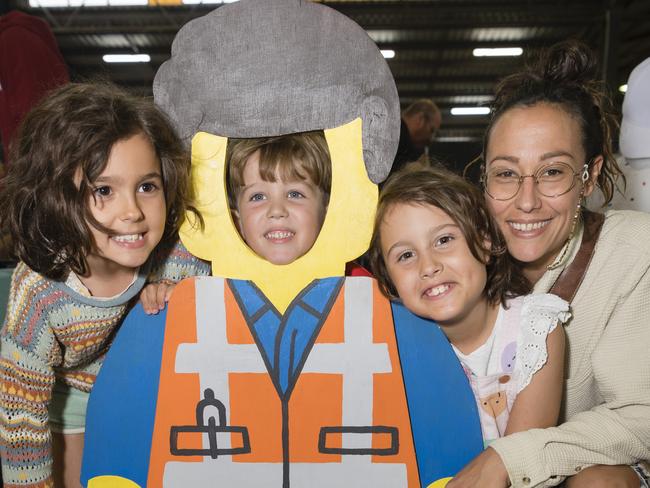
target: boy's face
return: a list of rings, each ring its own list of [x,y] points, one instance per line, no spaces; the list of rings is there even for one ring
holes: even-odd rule
[[[237,210],[233,212],[237,227],[247,245],[261,257],[274,264],[282,265],[291,263],[308,252],[318,237],[326,212],[326,196],[321,189],[308,179],[288,182],[282,181],[277,175],[275,182],[265,181],[261,178],[259,170],[259,150],[248,158],[243,172],[244,184],[237,197]]]

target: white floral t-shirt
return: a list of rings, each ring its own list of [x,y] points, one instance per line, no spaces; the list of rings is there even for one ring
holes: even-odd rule
[[[453,347],[467,375],[477,403],[484,442],[486,446],[492,441],[504,435],[507,426],[508,418],[516,397],[530,382],[534,374],[542,368],[547,359],[546,337],[554,330],[558,323],[564,323],[570,318],[569,304],[554,294],[532,294],[508,300],[507,308],[501,307],[492,332],[486,342],[474,351],[466,355]]]

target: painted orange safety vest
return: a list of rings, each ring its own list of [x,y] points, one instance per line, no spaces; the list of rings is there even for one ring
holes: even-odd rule
[[[316,288],[322,280],[317,280],[295,299],[284,315],[278,314],[250,281],[241,290],[225,279],[211,277],[192,280],[182,293],[175,292],[167,317],[147,487],[177,486],[280,487],[420,487],[418,471],[390,304],[380,293],[374,280],[367,278],[334,278],[329,293]],[[302,328],[311,323],[315,333],[300,347],[293,347],[304,338]],[[278,373],[288,364],[288,374]]]

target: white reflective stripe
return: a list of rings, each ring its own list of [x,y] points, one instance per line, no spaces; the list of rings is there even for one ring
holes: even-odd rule
[[[302,372],[339,373],[343,375],[343,384],[342,425],[347,426],[371,426],[373,422],[373,374],[392,372],[388,345],[384,343],[373,343],[373,279],[366,277],[350,277],[345,279],[344,292],[344,342],[339,344],[315,344]],[[342,448],[362,448],[368,445],[363,435],[345,433],[342,437]],[[361,465],[373,465],[371,456],[348,455],[343,457],[342,463],[351,465],[350,470],[361,469]],[[345,480],[341,480],[342,486],[346,485]],[[334,483],[329,486],[338,486]],[[356,474],[353,479],[358,479]]]
[[[283,479],[283,468],[282,463],[250,463],[242,462],[235,463],[231,461],[232,456],[222,456],[216,459],[203,458],[203,462],[170,462],[166,463],[163,476],[163,488],[179,488],[212,486],[217,487],[221,486],[243,488],[281,488]],[[299,488],[299,485],[292,485],[292,488]],[[312,485],[306,484],[305,488]]]
[[[201,463],[191,462],[186,463],[170,462],[166,464],[163,480],[163,488],[186,488],[190,486],[202,487],[207,486],[222,486],[242,488],[282,488],[282,463],[223,463],[223,457],[216,460],[208,458]],[[406,464],[378,463],[361,466],[333,463],[292,463],[290,469],[290,488],[322,488],[343,487],[366,488],[407,488]]]
[[[343,426],[372,426],[373,401],[374,395],[373,384],[373,373],[391,373],[391,367],[387,344],[373,344],[373,299],[372,280],[367,278],[346,279],[345,292],[345,361],[349,366],[344,373],[343,392]],[[343,433],[342,448],[364,447],[363,437]],[[344,458],[344,462],[368,464],[372,462],[371,456],[349,456]]]
[[[224,292],[225,280],[219,277],[195,278],[196,323],[197,343],[186,343],[179,345],[176,357],[175,369],[176,373],[198,373],[201,387],[201,397],[206,388],[212,389],[215,397],[226,406],[226,418],[230,424],[230,410],[228,374],[234,372],[267,372],[266,367],[255,344],[229,344],[227,338]],[[188,327],[192,324],[183,323],[176,326]]]

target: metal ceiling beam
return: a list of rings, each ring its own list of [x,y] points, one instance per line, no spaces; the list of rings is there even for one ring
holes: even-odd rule
[[[616,90],[619,79],[618,67],[619,69],[618,61],[620,38],[621,15],[616,0],[611,0],[609,7],[606,13],[606,19],[605,40],[603,48],[603,61],[602,65],[603,71],[603,79],[612,92]]]
[[[459,2],[430,2],[405,2],[365,2],[330,2],[326,4],[354,20],[366,29],[408,30],[433,29],[527,27],[561,27],[587,25],[603,17],[605,10],[598,2],[567,2],[559,11],[557,2],[539,2],[523,4],[519,2]],[[64,34],[70,29],[95,33],[112,32],[118,26],[123,33],[135,28],[139,32],[164,32],[175,31],[186,22],[214,10],[219,5],[203,6],[194,5],[169,7],[126,7],[120,8],[80,7],[73,9],[47,9],[48,16],[56,20],[55,24],[60,26],[56,34]],[[36,14],[46,9],[30,9]]]
[[[365,28],[382,28],[391,29],[397,26],[412,29],[416,28],[495,27],[512,27],[548,24],[554,26],[570,24],[582,24],[587,23],[602,15],[605,9],[603,2],[586,0],[567,2],[548,1],[522,2],[518,0],[508,1],[464,1],[450,0],[446,1],[416,2],[412,1],[378,2],[323,2],[354,20]]]

